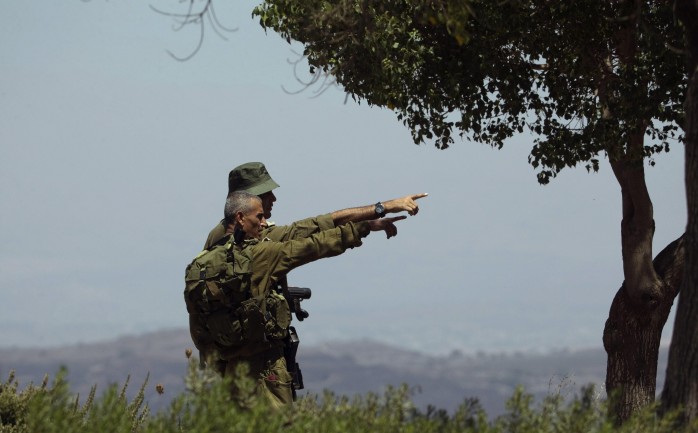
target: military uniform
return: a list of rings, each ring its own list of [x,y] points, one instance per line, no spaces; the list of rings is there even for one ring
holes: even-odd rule
[[[313,218],[309,218],[295,222],[292,224],[284,226],[277,226],[269,222],[269,227],[262,232],[262,238],[267,238],[273,241],[283,242],[289,240],[306,238],[314,234],[322,231],[331,229],[335,227],[331,214],[325,214]],[[226,235],[225,221],[222,221],[212,229],[209,234],[203,249],[208,249],[222,240]]]
[[[252,265],[251,286],[254,296],[263,296],[277,287],[278,283],[285,285],[286,274],[293,268],[317,259],[340,254],[348,248],[361,245],[360,239],[369,233],[366,223],[352,224],[336,228],[331,213],[309,218],[284,226],[276,226],[271,223],[262,231],[261,240],[250,240],[235,246],[234,254],[243,254],[249,258]],[[190,314],[190,329],[194,342],[203,342],[197,345],[202,359],[207,358],[221,374],[231,375],[241,362],[249,365],[251,377],[259,379],[259,389],[275,405],[292,403],[292,380],[283,357],[283,339],[271,339],[265,342],[225,348],[216,348],[206,328],[205,318]],[[229,174],[229,191],[244,191],[259,196],[271,191],[279,186],[271,177],[262,163],[252,162],[235,167]],[[223,220],[211,230],[203,249],[208,250],[227,241],[226,224]]]
[[[309,218],[295,222],[289,225],[279,226],[269,223],[268,228],[262,231],[262,239],[280,242],[299,239],[303,239],[323,231],[335,228],[331,214],[325,214],[313,218]],[[221,221],[210,232],[204,246],[204,250],[208,250],[215,245],[220,243],[227,238],[226,231],[225,222]],[[205,326],[195,315],[188,318],[193,341],[197,341],[197,334],[206,334]],[[226,366],[227,362],[224,360],[209,359],[210,365],[222,374],[228,369],[229,372],[237,366],[234,364]],[[204,359],[213,355],[200,348],[200,356],[203,365]],[[277,281],[287,288],[286,275],[278,277]],[[289,371],[283,371],[283,373],[277,373],[279,377],[290,376]],[[258,364],[252,359],[247,362],[252,365]],[[259,376],[254,373],[254,377]]]
[[[261,299],[267,298],[275,289],[279,280],[295,268],[319,259],[340,255],[349,248],[360,246],[363,238],[369,234],[370,230],[367,222],[359,222],[325,230],[313,229],[317,232],[306,237],[279,242],[268,238],[246,240],[233,246],[233,257],[244,257],[249,260],[249,280],[250,296]],[[218,352],[226,364],[224,374],[228,376],[233,374],[240,363],[248,364],[251,376],[257,380],[258,392],[266,397],[275,407],[293,402],[292,379],[288,371],[283,354],[283,338],[270,338],[265,341],[218,348]],[[277,235],[283,236],[306,234],[309,226],[302,224],[276,228]]]

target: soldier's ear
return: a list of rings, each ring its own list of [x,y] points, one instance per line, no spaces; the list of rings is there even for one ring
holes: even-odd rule
[[[244,216],[243,212],[239,211],[235,213],[235,222],[241,225],[244,218]]]

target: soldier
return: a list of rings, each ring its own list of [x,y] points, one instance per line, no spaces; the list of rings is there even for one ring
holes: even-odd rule
[[[277,226],[267,221],[268,225],[262,235],[276,241],[281,241],[306,237],[320,231],[342,225],[348,222],[357,222],[381,217],[393,213],[406,212],[410,215],[416,215],[419,210],[417,199],[427,196],[426,192],[406,196],[370,205],[343,209],[319,216],[298,221],[288,226]],[[271,211],[276,198],[272,191],[280,186],[271,177],[263,163],[259,162],[249,162],[234,168],[229,174],[228,181],[228,195],[237,191],[243,191],[259,196],[262,202],[266,220],[271,219]],[[225,234],[225,223],[222,221],[211,230],[203,249],[208,249],[222,239]]]
[[[407,218],[403,216],[347,223],[331,229],[320,231],[304,238],[278,242],[262,237],[266,224],[265,214],[260,197],[244,192],[237,192],[229,195],[225,208],[226,240],[232,238],[233,259],[247,282],[239,283],[237,293],[248,291],[251,298],[264,300],[266,321],[259,327],[264,329],[265,337],[252,342],[245,341],[240,345],[221,348],[222,357],[227,361],[225,376],[232,375],[240,363],[247,363],[252,378],[257,381],[258,390],[276,407],[293,402],[291,378],[288,372],[283,352],[283,335],[290,321],[288,306],[283,308],[284,298],[276,294],[275,282],[293,269],[318,259],[340,255],[348,249],[362,245],[362,238],[375,231],[385,231],[388,238],[397,235],[396,221]],[[225,341],[234,341],[237,337],[223,336]],[[239,318],[240,322],[252,323],[253,320]],[[250,334],[257,333],[251,329]]]
[[[344,209],[298,221],[286,226],[277,226],[266,221],[271,215],[271,211],[276,199],[273,190],[279,187],[269,174],[262,162],[249,162],[236,167],[228,175],[228,198],[235,192],[243,191],[257,196],[261,199],[266,224],[262,229],[261,237],[279,242],[306,238],[314,234],[340,226],[348,222],[356,222],[380,218],[387,214],[405,211],[410,215],[416,215],[419,210],[416,200],[426,196],[426,193],[409,195],[395,199],[364,206]],[[196,314],[190,314],[189,321],[192,339],[199,350],[201,365],[209,364],[222,374],[226,369],[226,363],[219,355],[201,317]],[[227,225],[224,219],[212,229],[203,248],[207,250],[218,244],[225,243]],[[277,279],[277,284],[282,290],[288,288],[285,274]],[[300,376],[294,360],[289,363],[294,375]]]

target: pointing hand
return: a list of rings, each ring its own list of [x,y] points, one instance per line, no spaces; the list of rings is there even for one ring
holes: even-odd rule
[[[419,199],[427,196],[429,193],[422,193],[409,195],[403,197],[390,200],[384,203],[385,208],[387,213],[397,213],[403,211],[407,211],[409,215],[415,215],[419,212],[419,207],[415,201]]]
[[[390,217],[381,219],[371,220],[368,221],[369,227],[371,231],[385,231],[388,239],[392,237],[397,235],[397,228],[394,223],[395,222],[406,218],[406,216],[402,215],[404,216]]]

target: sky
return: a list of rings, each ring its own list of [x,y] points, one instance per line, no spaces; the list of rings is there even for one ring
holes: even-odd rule
[[[430,145],[417,146],[392,111],[346,101],[340,88],[301,91],[291,66],[301,49],[271,32],[265,33],[250,13],[256,1],[216,2],[218,19],[237,31],[218,36],[207,26],[202,49],[190,60],[181,63],[167,53],[186,57],[198,43],[198,27],[178,29],[174,21],[150,8],[179,12],[184,3],[169,0],[28,0],[4,3],[0,23],[0,347],[43,347],[91,342],[188,325],[183,299],[184,269],[202,247],[210,229],[222,218],[229,169],[247,161],[262,161],[279,184],[272,219],[276,224],[425,191],[418,214],[398,223],[398,236],[387,241],[382,233],[372,233],[358,249],[293,270],[289,284],[312,288],[312,298],[303,302],[311,317],[296,326],[303,344],[320,344],[327,341],[369,339],[434,354],[527,351],[602,347],[601,339],[610,304],[623,279],[620,246],[621,192],[605,159],[596,175],[581,168],[565,170],[548,186],[540,186],[527,159],[533,137],[516,136],[501,150],[459,140],[446,151]],[[646,173],[655,213],[654,255],[683,232],[686,222],[683,146],[678,143]],[[665,343],[670,338],[672,315],[664,333]]]

